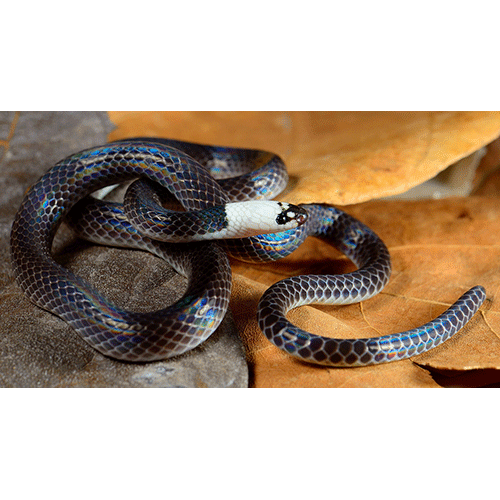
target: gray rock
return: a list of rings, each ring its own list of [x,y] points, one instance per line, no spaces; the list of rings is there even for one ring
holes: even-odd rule
[[[71,153],[105,142],[112,127],[106,113],[74,113],[62,112],[20,113],[2,112],[0,118],[0,386],[5,387],[246,387],[248,383],[248,370],[243,346],[229,313],[215,333],[202,345],[190,352],[170,360],[140,364],[126,363],[107,358],[94,350],[73,331],[64,321],[32,304],[22,293],[13,280],[10,266],[9,245],[10,225],[27,188],[55,163]],[[54,245],[55,259],[92,283],[119,306],[138,311],[159,309],[179,298],[186,286],[185,279],[178,275],[163,261],[143,252],[94,246],[76,239],[64,225],[58,232]]]

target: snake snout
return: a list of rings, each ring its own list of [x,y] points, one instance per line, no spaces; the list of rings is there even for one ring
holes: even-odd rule
[[[299,226],[305,223],[308,217],[307,211],[301,207],[297,207],[298,211],[297,209],[296,219]]]
[[[284,225],[289,223],[295,221],[297,225],[302,225],[306,221],[308,216],[307,212],[304,208],[294,205],[287,203],[282,202],[278,202],[278,204],[281,208],[281,212],[277,215],[276,221],[278,225]]]

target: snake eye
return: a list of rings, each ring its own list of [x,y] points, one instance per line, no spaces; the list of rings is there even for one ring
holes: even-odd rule
[[[276,217],[276,221],[278,225],[283,225],[287,223],[291,220],[290,217],[290,215],[286,212],[282,212]]]
[[[276,219],[276,223],[282,225],[282,224],[286,224],[295,218],[295,212],[293,212],[289,210],[290,211],[285,212],[281,212]]]
[[[294,220],[300,225],[304,223],[307,218],[307,212],[303,208],[285,203],[278,203],[283,210],[276,216],[276,223],[279,225],[284,225]]]

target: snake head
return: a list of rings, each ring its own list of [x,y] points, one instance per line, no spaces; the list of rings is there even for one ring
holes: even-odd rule
[[[307,219],[307,212],[304,208],[294,205],[287,203],[281,202],[277,202],[279,207],[281,207],[281,212],[277,215],[276,220],[277,225],[287,225],[291,223],[296,222],[297,226],[302,225]]]
[[[225,231],[225,238],[239,238],[256,235],[282,232],[287,230],[296,228],[307,220],[307,213],[304,208],[284,202],[262,200],[230,203],[225,206],[225,210],[228,222]]]

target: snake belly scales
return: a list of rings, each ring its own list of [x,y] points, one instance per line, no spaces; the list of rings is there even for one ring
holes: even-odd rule
[[[279,281],[266,291],[259,302],[257,313],[259,328],[273,344],[291,355],[311,363],[344,367],[362,366],[404,359],[432,349],[451,337],[471,319],[486,298],[485,291],[481,286],[473,287],[437,318],[422,326],[405,332],[370,338],[336,339],[308,333],[290,323],[285,314],[292,308],[311,303],[349,304],[365,300],[379,293],[389,280],[391,269],[390,254],[381,239],[364,224],[333,206],[321,204],[292,205],[268,201],[284,189],[289,178],[282,160],[274,154],[256,150],[208,146],[158,138],[136,138],[111,143],[79,152],[57,163],[27,193],[13,222],[11,234],[11,255],[14,275],[19,286],[34,303],[64,319],[91,345],[102,354],[117,359],[137,362],[159,360],[178,355],[196,347],[215,331],[227,311],[231,289],[231,271],[227,254],[250,263],[272,261],[290,254],[310,235],[323,239],[342,252],[357,266],[357,270],[346,274],[296,276]],[[178,302],[160,311],[142,313],[120,310],[85,281],[57,263],[50,254],[55,232],[65,218],[79,235],[96,243],[146,250],[165,260],[188,279],[188,289]],[[104,201],[88,196],[102,187],[134,180],[125,196],[123,204]],[[262,229],[259,222],[250,224],[250,229],[231,229],[236,222],[245,226],[262,207],[268,225]],[[160,205],[172,194],[184,209],[170,210]],[[247,206],[240,214],[240,206]]]

